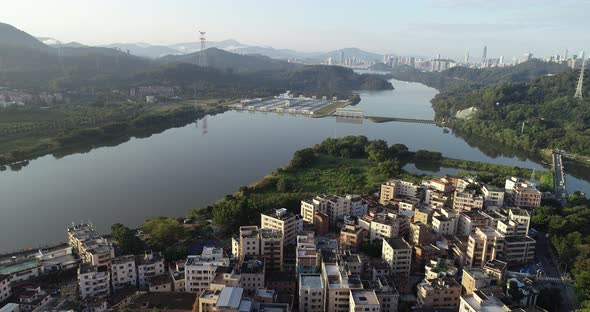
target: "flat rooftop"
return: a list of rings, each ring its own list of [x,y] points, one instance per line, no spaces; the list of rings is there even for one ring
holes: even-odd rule
[[[323,288],[323,285],[322,280],[320,274],[301,274],[300,279],[300,287],[319,288]]]
[[[407,249],[411,250],[411,247],[404,239],[400,238],[393,238],[388,240],[387,239],[388,244],[394,249]]]
[[[377,297],[374,291],[373,290],[357,289],[352,289],[351,292],[355,305],[379,305],[379,302]]]
[[[154,309],[165,310],[179,310],[192,311],[194,303],[197,295],[193,293],[173,292],[152,292],[150,293],[144,293],[133,299],[127,308],[137,310],[150,310]]]

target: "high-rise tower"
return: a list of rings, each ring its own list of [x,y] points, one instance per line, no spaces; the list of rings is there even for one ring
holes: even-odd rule
[[[484,60],[487,60],[487,46],[484,46],[483,50],[482,59],[482,63],[486,61]]]
[[[574,98],[581,100],[583,99],[583,84],[585,68],[585,63],[584,52],[582,52],[582,64],[580,74],[578,81]]]
[[[208,66],[207,62],[207,58],[205,50],[205,43],[206,39],[205,36],[206,32],[200,31],[199,30],[201,47],[199,54],[198,63],[198,65],[202,67],[206,67]]]

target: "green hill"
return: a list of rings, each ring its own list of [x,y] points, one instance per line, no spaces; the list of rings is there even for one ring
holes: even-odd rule
[[[579,71],[569,70],[556,75],[543,77],[527,82],[503,82],[478,88],[461,88],[440,93],[432,101],[438,119],[451,119],[452,127],[462,133],[471,134],[490,139],[496,142],[530,151],[552,148],[564,149],[569,152],[590,157],[590,100],[586,99],[581,101],[573,98]],[[454,119],[456,112],[470,107],[477,108],[476,113],[467,119]],[[590,86],[585,86],[584,93],[589,94]],[[525,130],[521,133],[523,122]]]

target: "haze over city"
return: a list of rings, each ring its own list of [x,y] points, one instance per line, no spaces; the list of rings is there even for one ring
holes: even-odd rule
[[[483,45],[488,45],[488,54],[495,57],[502,55],[509,59],[530,52],[536,55],[554,55],[565,50],[580,51],[585,49],[590,36],[586,30],[590,27],[586,14],[590,9],[590,1],[572,0],[559,1],[509,0],[486,1],[479,0],[357,1],[310,1],[274,1],[266,0],[244,1],[133,0],[129,1],[80,1],[68,0],[46,1],[22,0],[4,0],[0,12],[0,20],[13,25],[36,36],[49,37],[65,42],[74,41],[89,45],[103,45],[121,42],[146,42],[152,44],[167,44],[197,41],[196,29],[207,31],[209,40],[217,41],[232,38],[244,43],[305,51],[325,51],[348,47],[356,47],[378,53],[409,54],[430,56],[439,53],[444,57],[459,59],[469,50],[473,57],[480,57]]]

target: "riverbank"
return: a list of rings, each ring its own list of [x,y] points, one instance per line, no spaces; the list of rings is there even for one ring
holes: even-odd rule
[[[94,148],[102,146],[114,146],[127,141],[132,137],[144,138],[171,128],[184,126],[208,115],[220,113],[226,110],[220,104],[225,102],[223,99],[198,103],[182,102],[166,104],[123,103],[107,105],[67,106],[58,106],[45,109],[37,108],[27,108],[5,109],[0,116],[0,170],[5,170],[7,165],[17,170],[33,159],[49,154],[53,154],[57,157],[62,157],[73,153],[86,152]]]
[[[403,144],[385,145],[379,141],[369,141],[363,136],[349,136],[337,139],[328,139],[312,147],[296,152],[288,165],[277,169],[254,183],[241,187],[238,192],[228,195],[208,207],[191,210],[189,216],[196,220],[212,220],[215,225],[221,226],[230,232],[235,231],[240,225],[255,224],[259,220],[251,217],[272,208],[283,207],[293,211],[299,211],[301,200],[323,194],[343,195],[348,194],[371,195],[378,189],[381,184],[391,179],[402,179],[418,183],[425,179],[432,179],[434,175],[412,174],[402,169],[408,163],[429,162],[439,166],[463,169],[462,175],[474,177],[503,188],[506,176],[514,176],[522,178],[529,178],[534,170],[521,167],[491,164],[442,157],[439,152],[422,151],[410,152]],[[548,172],[537,171],[538,174],[544,174]]]

